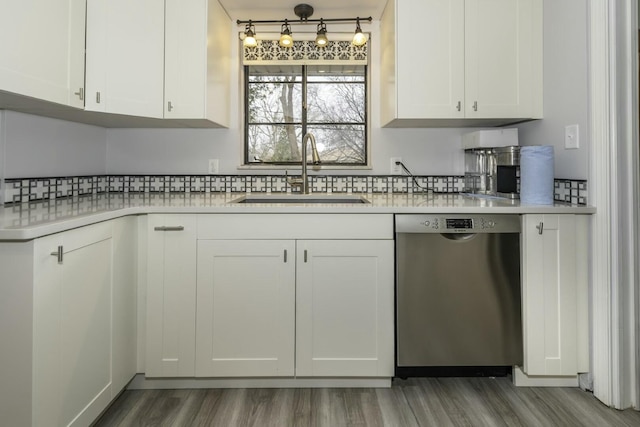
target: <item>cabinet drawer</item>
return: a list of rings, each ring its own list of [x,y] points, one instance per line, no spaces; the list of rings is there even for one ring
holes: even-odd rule
[[[393,239],[393,217],[389,214],[232,214],[214,215],[198,215],[197,239]]]

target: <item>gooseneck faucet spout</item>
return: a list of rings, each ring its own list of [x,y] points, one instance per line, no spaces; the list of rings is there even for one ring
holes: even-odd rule
[[[314,165],[320,164],[321,160],[317,148],[315,136],[312,133],[308,132],[302,138],[301,162],[302,170],[302,176],[300,179],[294,178],[289,178],[288,181],[291,186],[300,186],[302,194],[309,194],[309,188],[307,168],[307,141],[311,139],[312,161]]]
[[[309,189],[307,169],[307,140],[311,140],[312,158],[313,165],[317,165],[321,162],[317,148],[315,137],[312,133],[308,132],[304,136],[302,140],[302,182],[302,190],[303,194],[309,194]]]

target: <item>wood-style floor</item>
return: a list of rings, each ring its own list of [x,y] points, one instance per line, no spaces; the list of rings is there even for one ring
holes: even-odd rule
[[[283,426],[391,426],[395,427],[414,426],[595,426],[640,426],[640,413],[632,410],[619,411],[606,407],[589,393],[576,388],[515,388],[509,378],[414,378],[406,380],[395,380],[391,389],[222,389],[188,390],[130,390],[123,393],[95,425],[100,426]]]

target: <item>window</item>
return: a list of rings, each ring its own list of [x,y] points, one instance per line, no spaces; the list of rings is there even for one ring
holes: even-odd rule
[[[251,65],[245,67],[245,165],[266,164],[301,164],[301,139],[308,131],[314,134],[321,159],[323,165],[365,166],[367,162],[367,88],[366,75],[367,69],[365,65],[275,65],[261,66]],[[303,108],[306,97],[307,109]]]

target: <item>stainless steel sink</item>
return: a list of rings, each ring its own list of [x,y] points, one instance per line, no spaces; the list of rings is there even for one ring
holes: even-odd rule
[[[246,204],[265,204],[269,203],[280,204],[303,204],[307,203],[318,204],[365,204],[370,203],[367,199],[361,196],[349,195],[339,195],[297,194],[253,195],[253,194],[240,197],[229,202],[229,203]]]

